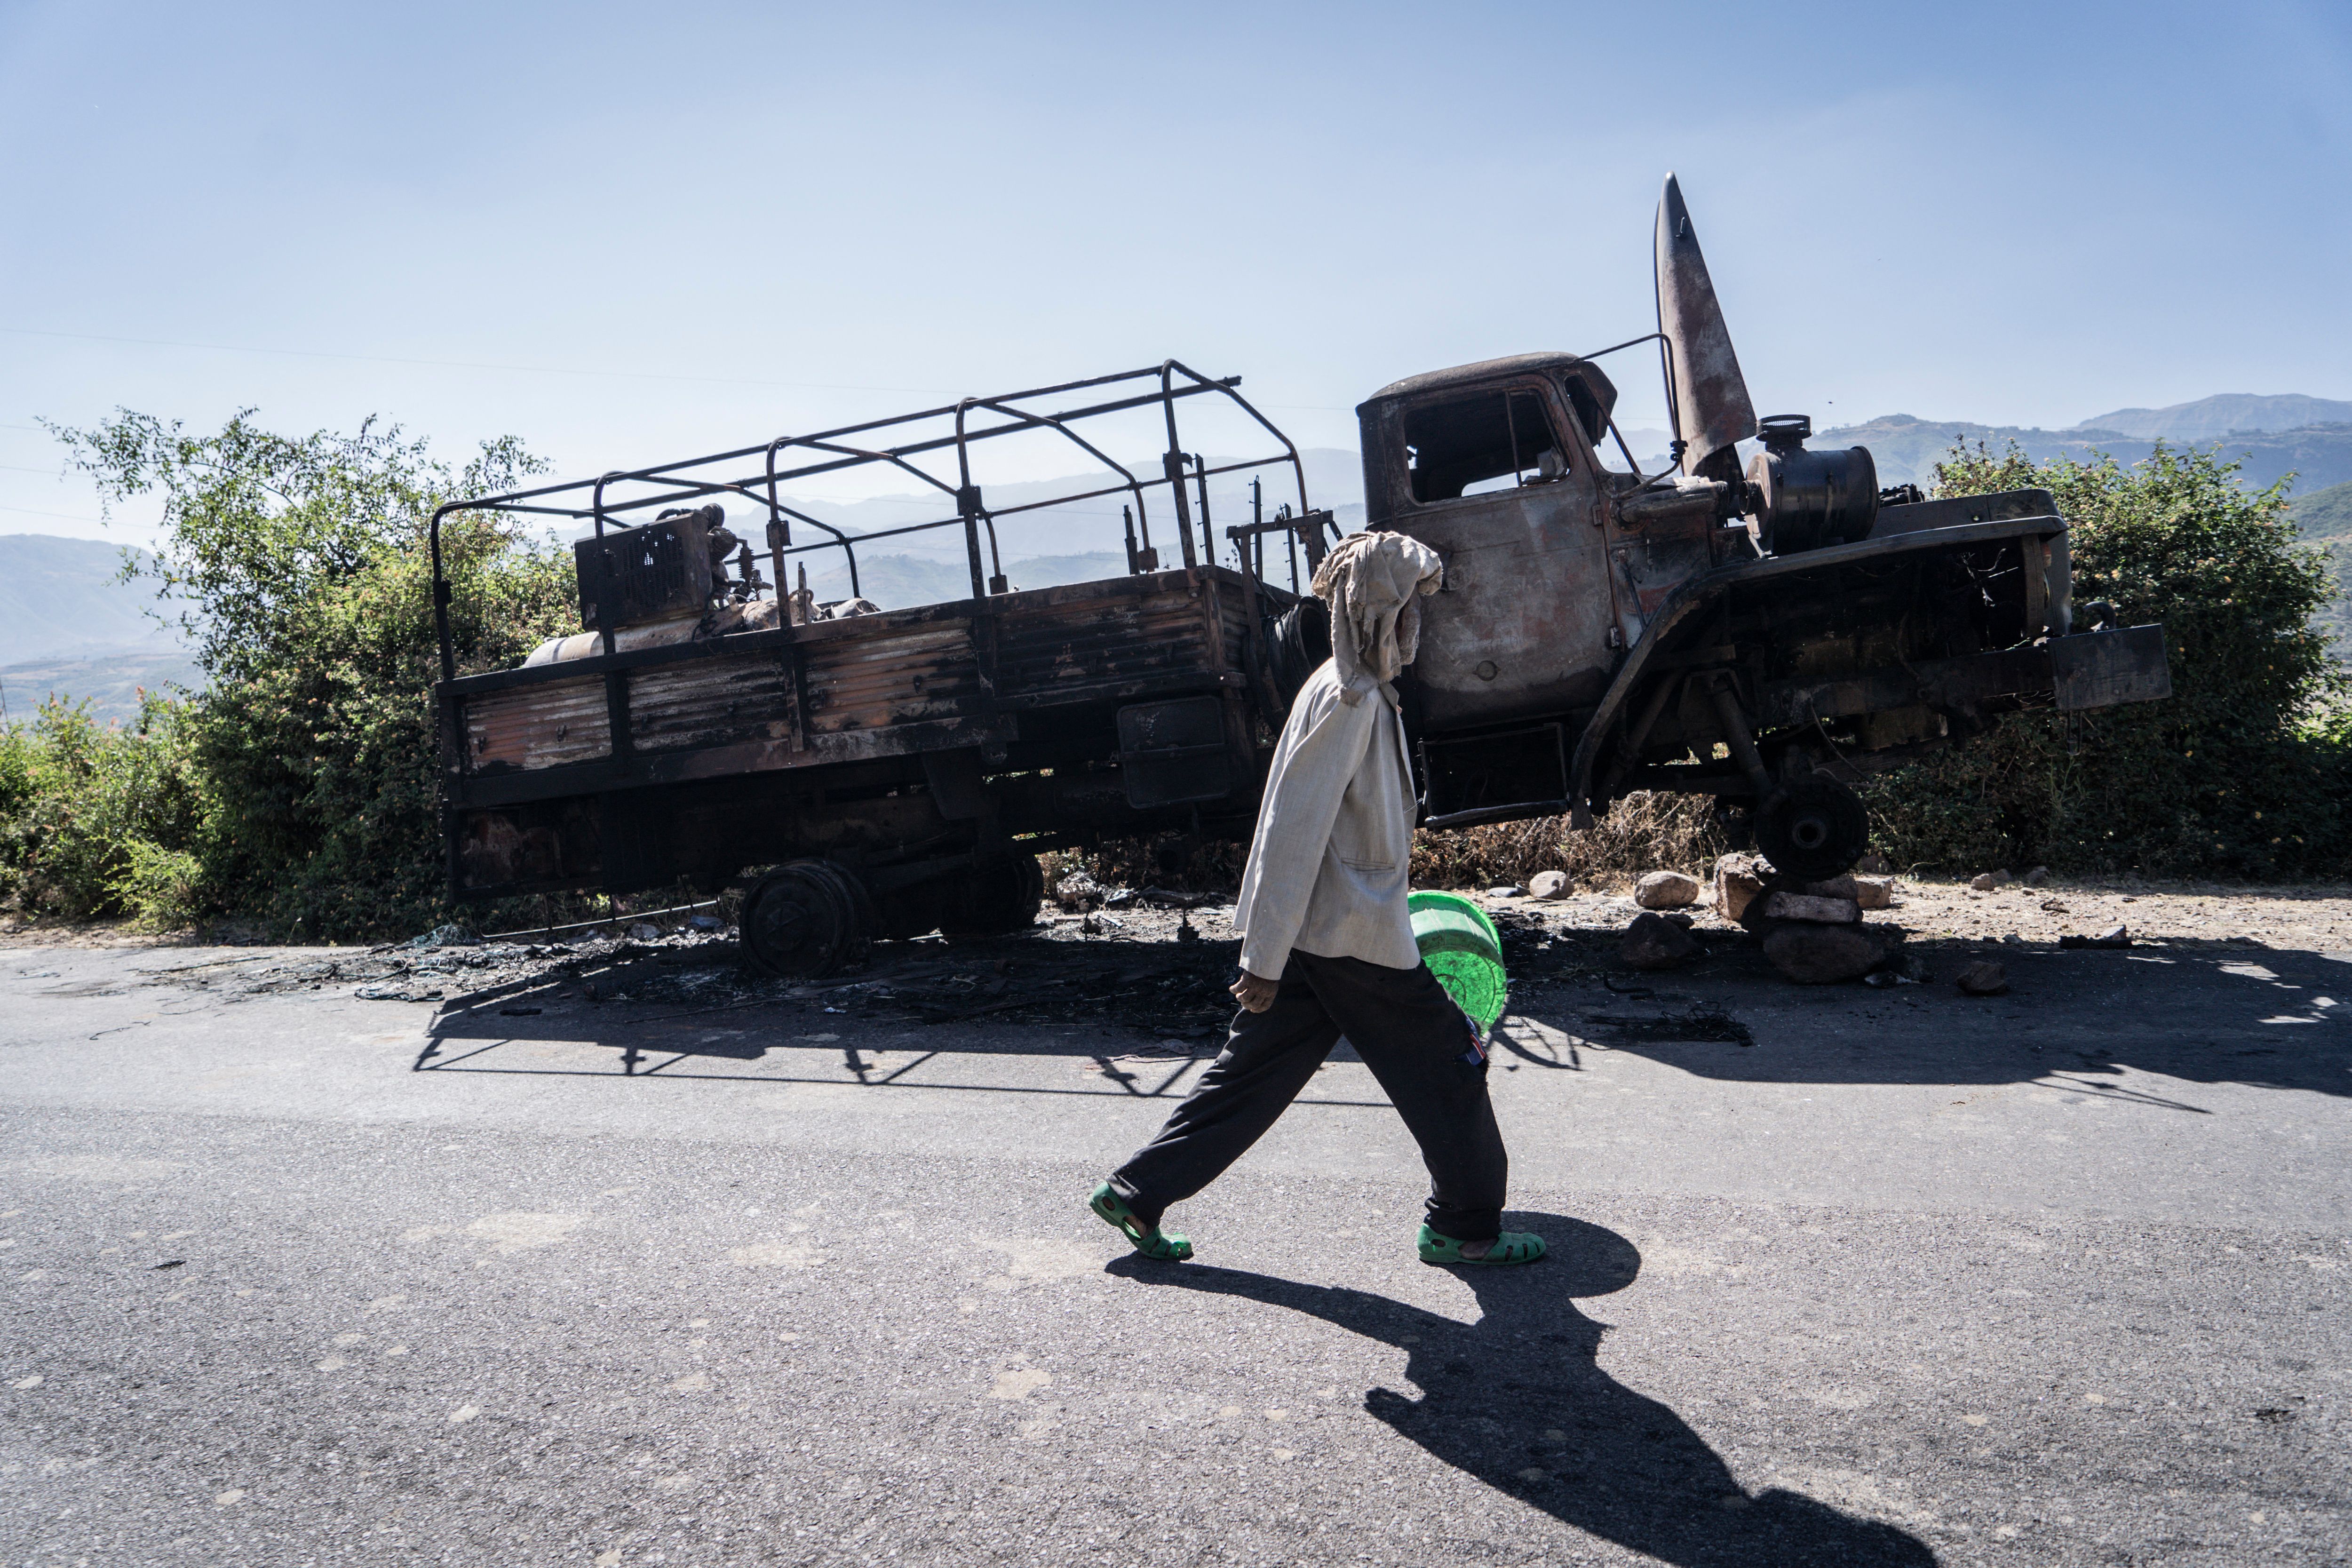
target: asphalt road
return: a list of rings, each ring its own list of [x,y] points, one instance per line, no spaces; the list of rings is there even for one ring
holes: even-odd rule
[[[1340,1059],[1242,1167],[1179,1213],[1200,1262],[1141,1265],[1081,1206],[1091,1183],[1153,1130],[1198,1067],[1128,1029],[919,1025],[807,1003],[712,1012],[544,998],[536,1015],[354,999],[349,986],[248,996],[198,986],[205,951],[11,948],[0,961],[0,1554],[10,1563],[2338,1563],[2352,1560],[2350,1164],[2352,955],[2180,943],[2158,951],[2019,953],[2010,997],[1970,1001],[1946,987],[1796,989],[1737,963],[1635,996],[1566,983],[1522,999],[1493,1074],[1521,1223],[1552,1238],[1546,1264],[1480,1276],[1423,1268],[1409,1251],[1422,1181],[1412,1146],[1361,1066]]]

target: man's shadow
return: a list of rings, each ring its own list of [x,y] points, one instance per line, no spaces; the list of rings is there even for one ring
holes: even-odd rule
[[[1674,1564],[1766,1568],[1802,1564],[1934,1564],[1935,1553],[1908,1533],[1777,1488],[1750,1495],[1705,1441],[1668,1407],[1622,1386],[1596,1365],[1603,1325],[1580,1312],[1572,1298],[1608,1294],[1633,1283],[1641,1257],[1630,1241],[1602,1227],[1563,1216],[1526,1214],[1509,1222],[1546,1236],[1550,1256],[1533,1267],[1455,1269],[1477,1295],[1483,1316],[1468,1326],[1366,1291],[1301,1284],[1242,1270],[1121,1258],[1108,1270],[1141,1284],[1234,1295],[1303,1312],[1408,1352],[1406,1376],[1423,1392],[1418,1400],[1378,1386],[1366,1393],[1364,1408],[1442,1460],[1583,1531]]]

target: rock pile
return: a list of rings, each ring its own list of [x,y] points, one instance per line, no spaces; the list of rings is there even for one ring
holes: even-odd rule
[[[1891,964],[1899,957],[1904,933],[1898,926],[1864,922],[1864,910],[1890,908],[1894,903],[1892,881],[1881,876],[1846,874],[1826,881],[1807,883],[1779,875],[1769,863],[1755,855],[1736,854],[1721,857],[1714,871],[1717,912],[1761,935],[1766,959],[1785,976],[1801,984],[1828,984],[1853,980]]]

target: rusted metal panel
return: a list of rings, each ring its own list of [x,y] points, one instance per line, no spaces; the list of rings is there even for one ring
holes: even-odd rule
[[[469,697],[465,702],[466,764],[473,773],[509,769],[533,770],[605,758],[612,749],[605,685],[601,673],[591,673],[575,681],[555,682]]]
[[[2162,625],[2149,625],[2120,630],[2089,633],[2054,638],[2048,644],[2053,665],[2056,707],[2072,711],[2118,704],[2160,700],[2172,695]]]
[[[637,751],[656,752],[750,740],[784,738],[790,735],[791,683],[788,669],[772,656],[707,659],[635,671],[630,683],[631,731]]]
[[[1756,728],[1767,730],[1920,705],[1953,706],[1996,697],[2047,690],[2051,677],[2050,653],[2044,648],[2028,647],[1889,668],[1848,669],[1832,679],[1775,683],[1764,688],[1756,705]]]
[[[461,794],[470,806],[504,805],[559,794],[675,783],[975,747],[999,751],[1020,734],[1013,710],[1099,704],[1240,686],[1237,650],[1247,633],[1237,593],[1219,593],[1223,571],[1176,571],[996,597],[986,624],[999,641],[1000,698],[984,691],[969,606],[935,606],[728,639],[726,651],[585,660],[577,677],[478,689],[464,696],[477,763]],[[605,677],[626,672],[631,754],[613,756]]]
[[[1017,721],[1008,716],[991,720],[961,716],[928,721],[910,721],[877,729],[811,733],[806,751],[795,751],[787,740],[757,742],[647,757],[644,766],[645,782],[657,784],[716,778],[817,764],[865,761],[881,757],[915,755],[929,751],[970,747],[1017,739]]]
[[[1228,587],[1220,584],[1216,601],[1216,613],[1223,643],[1223,655],[1226,668],[1247,670],[1246,650],[1255,632],[1244,584]]]
[[[982,695],[966,623],[950,623],[896,629],[884,626],[867,634],[806,644],[807,727],[814,745],[818,734],[883,729],[894,725],[969,715]]]
[[[1835,637],[1830,626],[1790,624],[1775,607],[1814,603],[1825,584],[1845,584],[1830,601],[1852,605],[1854,584],[1838,575],[1853,568],[1892,579],[1886,570],[1907,563],[1932,569],[1940,557],[1948,563],[2018,555],[2021,540],[2063,538],[2064,522],[2053,515],[1956,525],[1727,566],[1687,579],[1659,605],[1579,740],[1571,763],[1569,795],[1579,817],[1585,813],[1602,753],[1618,743],[1635,693],[1657,677],[1650,662],[1662,652],[1689,651],[1668,646],[1707,636],[1708,621],[1727,601],[1745,601],[1762,617],[1758,627],[1786,673],[1806,677],[1819,685],[1880,665],[1919,661],[1927,650],[1887,642],[1905,617],[1874,615],[1871,627]],[[1983,605],[1984,595],[1948,596],[1955,606],[2006,626],[2012,637],[2023,632],[2022,584],[2011,590],[2016,602]],[[1925,636],[1934,629],[1930,616],[1912,634]]]
[[[1181,570],[1128,581],[1144,584],[1143,591],[1064,597],[1065,590],[1045,591],[1055,599],[1024,605],[1024,595],[1005,602],[997,617],[997,652],[1000,689],[1007,697],[1037,696],[1058,689],[1076,690],[1180,671],[1215,676],[1231,667],[1218,658],[1212,641],[1213,605],[1209,585]]]

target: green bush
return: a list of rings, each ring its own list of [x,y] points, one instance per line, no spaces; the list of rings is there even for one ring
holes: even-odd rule
[[[164,502],[163,542],[144,572],[190,606],[184,622],[209,684],[180,703],[152,703],[136,735],[112,735],[62,710],[0,748],[0,895],[25,910],[77,917],[131,913],[157,922],[229,913],[259,919],[278,937],[311,941],[410,933],[446,920],[436,798],[437,755],[429,691],[438,671],[424,533],[434,509],[450,498],[510,488],[541,466],[511,440],[490,443],[461,471],[451,470],[394,428],[290,438],[260,430],[243,414],[210,436],[126,411],[96,429],[57,431],[110,501],[159,492]],[[442,533],[460,669],[503,667],[575,619],[567,552],[476,514],[461,514]],[[156,809],[112,804],[116,779],[135,799],[155,792]]]
[[[1897,862],[1956,874],[2041,862],[2063,870],[2280,879],[2342,876],[2352,869],[2352,741],[2345,679],[2311,618],[2336,596],[2325,562],[2296,540],[2280,486],[2250,493],[2212,453],[2159,449],[2128,469],[2112,461],[2031,463],[2016,452],[1958,451],[1937,469],[1938,494],[1963,495],[2034,486],[2052,489],[2070,523],[2076,604],[2107,599],[2124,625],[2164,624],[2174,689],[2171,700],[2066,716],[2044,711],[2007,716],[1984,735],[1891,775],[1871,795],[1875,840]]]
[[[188,842],[201,813],[201,784],[189,757],[182,709],[163,698],[147,695],[136,724],[127,731],[99,726],[83,703],[46,702],[33,723],[0,731],[0,902],[74,919],[130,916],[146,924],[176,924],[193,905],[192,858],[173,846]]]

